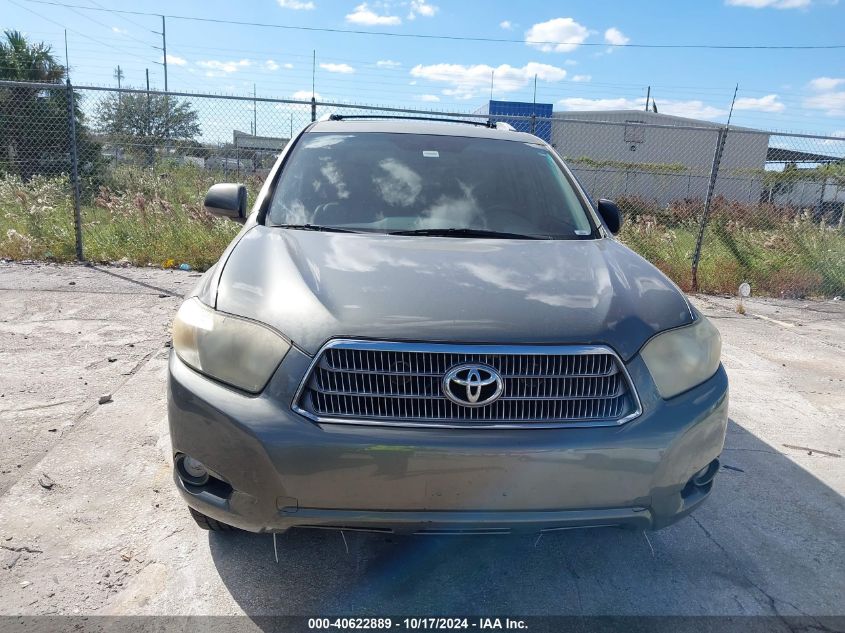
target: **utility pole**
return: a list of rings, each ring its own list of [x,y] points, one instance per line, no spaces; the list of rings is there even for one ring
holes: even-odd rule
[[[119,91],[122,86],[122,81],[124,74],[119,64],[113,72],[113,76],[117,81]]]
[[[65,51],[66,63],[65,68],[67,77],[69,80],[70,74],[69,57],[68,52],[68,48],[67,31],[65,28],[64,33],[64,39]]]
[[[312,122],[316,120],[316,96],[315,87],[316,65],[316,50],[314,49],[312,53],[312,87],[311,110],[311,118]]]
[[[162,39],[162,46],[160,47],[152,46],[154,48],[162,51],[162,60],[161,65],[163,66],[164,78],[164,89],[166,93],[168,90],[168,69],[167,58],[166,35],[166,25],[165,16],[161,14],[162,26],[162,32],[155,31],[151,31],[152,33],[160,35]]]
[[[164,118],[165,116],[165,155],[169,156],[170,149],[169,144],[169,98],[168,94],[169,89],[168,82],[168,66],[166,40],[166,20],[164,15],[161,15],[162,29],[160,34],[162,38],[162,60],[164,77],[165,107]]]
[[[531,120],[531,133],[535,135],[536,127],[536,109],[537,87],[537,73],[534,76],[534,83],[533,100]]]
[[[168,92],[168,66],[167,59],[166,36],[166,23],[165,16],[163,15],[161,16],[162,24],[162,30],[161,34],[162,38],[163,60],[164,78],[164,86],[165,92]]]
[[[490,95],[490,101],[494,100],[493,99],[493,94],[494,78],[495,70],[492,70],[491,73]]]
[[[254,82],[253,91],[253,99],[254,113],[253,120],[253,135],[257,137],[257,110],[256,89],[256,85]]]
[[[645,106],[645,110],[647,113],[649,109],[650,91],[650,86],[648,86],[647,92],[647,96]]]

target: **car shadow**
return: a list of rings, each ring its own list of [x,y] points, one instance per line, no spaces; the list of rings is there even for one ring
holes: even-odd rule
[[[712,496],[694,515],[660,532],[645,533],[613,528],[575,530],[537,535],[485,536],[407,536],[295,529],[278,536],[279,563],[275,563],[272,535],[209,533],[209,548],[220,577],[237,603],[249,615],[481,615],[653,615],[657,614],[818,615],[843,613],[840,589],[845,585],[845,573],[841,566],[845,505],[841,496],[777,450],[731,421],[720,473]]]

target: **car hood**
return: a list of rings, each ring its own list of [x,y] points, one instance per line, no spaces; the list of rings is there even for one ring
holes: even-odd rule
[[[217,288],[216,309],[269,324],[283,333],[307,353],[314,354],[331,337],[351,337],[432,342],[519,344],[604,344],[614,348],[623,359],[631,358],[654,333],[692,322],[691,310],[683,294],[657,269],[615,240],[507,240],[330,233],[279,229],[258,225],[245,233],[224,264]]]

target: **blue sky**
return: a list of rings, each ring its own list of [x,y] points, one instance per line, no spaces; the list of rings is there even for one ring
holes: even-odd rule
[[[451,0],[381,0],[364,3],[354,0],[198,0],[129,2],[114,0],[57,0],[68,4],[310,27],[517,39],[515,43],[418,39],[274,29],[168,19],[169,86],[173,90],[250,94],[255,83],[259,96],[311,95],[311,50],[317,54],[316,92],[325,100],[438,108],[473,111],[490,96],[490,73],[494,71],[494,98],[531,101],[534,75],[538,75],[538,101],[555,103],[555,110],[642,108],[648,84],[661,112],[724,121],[736,82],[741,85],[733,122],[754,127],[845,135],[845,49],[824,51],[635,49],[612,45],[624,43],[685,44],[845,44],[845,4],[832,0],[726,0],[517,2],[501,0],[474,3]],[[19,29],[63,52],[62,26],[67,27],[73,80],[77,84],[114,85],[113,69],[119,63],[127,85],[143,86],[145,67],[150,69],[152,85],[164,87],[159,46],[159,18],[52,6],[24,0],[0,0],[0,27]],[[562,46],[525,44],[524,39],[570,42]]]

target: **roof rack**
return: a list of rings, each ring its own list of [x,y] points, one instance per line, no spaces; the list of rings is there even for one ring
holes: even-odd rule
[[[327,119],[331,121],[340,121],[352,119],[399,119],[425,121],[429,121],[467,124],[485,127],[493,129],[497,128],[497,123],[491,120],[483,121],[477,121],[466,119],[442,118],[436,117],[414,116],[386,115],[377,114],[355,115],[331,114]]]

